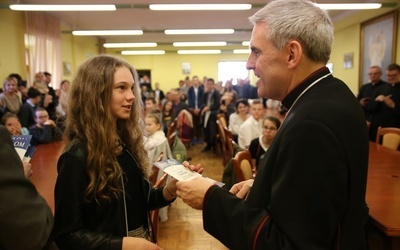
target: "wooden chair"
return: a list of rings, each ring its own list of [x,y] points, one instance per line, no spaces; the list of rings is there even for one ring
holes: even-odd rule
[[[152,225],[152,232],[155,240],[156,239],[157,239],[159,229],[158,224],[159,226],[159,215],[160,209],[156,209],[152,211],[150,211],[150,217]],[[166,185],[166,183],[168,175],[165,172],[157,181],[154,186],[154,188],[162,187]]]
[[[398,149],[400,145],[400,128],[390,127],[378,127],[376,141],[376,143],[381,144],[386,147],[396,150],[398,150]]]
[[[234,170],[237,181],[238,182],[239,182],[253,178],[254,178],[254,168],[252,164],[252,160],[250,152],[247,150],[237,152],[234,158],[232,159],[233,161]]]
[[[177,131],[177,127],[178,123],[177,118],[175,118],[174,121],[172,121],[168,129],[166,137],[168,138],[174,133]]]

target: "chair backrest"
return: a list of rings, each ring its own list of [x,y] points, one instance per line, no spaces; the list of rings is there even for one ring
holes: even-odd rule
[[[177,131],[177,127],[178,121],[177,123],[177,118],[175,118],[174,121],[172,121],[168,129],[166,137],[169,138],[173,133]]]
[[[159,209],[155,209],[150,212],[150,216],[152,225],[152,231],[154,239],[157,239],[159,228],[158,226],[159,222]],[[157,181],[154,186],[154,188],[156,188],[161,187],[166,185],[166,183],[168,175],[165,172]]]
[[[219,138],[217,139],[221,140],[219,142],[221,147],[222,155],[223,166],[225,166],[229,160],[231,157],[232,159],[232,155],[228,155],[227,150],[227,138],[226,138],[224,129],[219,119],[216,121],[218,130]]]
[[[224,114],[218,114],[217,116],[217,120],[219,121],[222,126],[222,127],[226,127],[228,126],[227,123],[226,118]]]
[[[376,143],[381,144],[386,147],[396,150],[398,150],[400,143],[400,128],[391,127],[387,127],[381,128],[383,127],[378,127],[376,141]]]
[[[177,136],[177,132],[175,131],[167,137],[168,143],[171,150],[172,150],[175,140]]]
[[[252,160],[250,152],[248,150],[244,150],[237,153],[233,159],[234,170],[237,181],[239,182],[253,178],[253,171]]]

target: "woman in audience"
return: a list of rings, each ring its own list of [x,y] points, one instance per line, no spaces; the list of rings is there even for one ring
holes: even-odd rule
[[[167,100],[164,104],[162,108],[162,124],[164,129],[163,130],[165,134],[166,136],[167,134],[168,128],[175,118],[175,115],[173,111],[173,103],[171,100]]]
[[[253,139],[250,144],[249,149],[250,152],[253,160],[253,166],[255,166],[257,170],[258,169],[258,165],[263,155],[268,149],[276,135],[279,128],[281,124],[280,120],[278,118],[271,116],[267,116],[263,121],[262,132],[261,136],[258,138]]]
[[[13,77],[8,77],[3,84],[3,90],[4,92],[0,94],[0,117],[5,114],[5,113],[10,112],[14,114],[18,114],[19,111],[21,106],[22,106],[22,102],[20,98],[17,93],[19,91],[17,90],[18,84],[17,79]]]
[[[21,126],[21,122],[20,124],[18,117],[14,114],[9,112],[3,116],[1,120],[2,122],[1,124],[5,126],[12,136],[13,135],[29,135],[29,130],[26,128]]]
[[[55,222],[54,229],[56,243],[60,249],[160,249],[151,234],[151,223],[149,223],[149,211],[165,206],[173,202],[176,196],[176,180],[172,179],[166,186],[153,189],[148,180],[150,173],[148,156],[143,146],[143,135],[144,127],[138,77],[137,73],[133,67],[121,59],[106,55],[101,55],[89,59],[80,67],[71,87],[68,103],[68,114],[66,118],[65,138],[66,148],[58,162],[58,176],[55,189]],[[197,168],[190,166],[191,170],[203,170]]]
[[[250,117],[250,114],[248,114],[249,104],[247,100],[245,99],[240,99],[236,102],[235,109],[236,107],[236,112],[231,114],[229,117],[229,127],[234,137],[234,139],[237,143],[238,139],[238,135],[240,126],[241,126],[248,117]]]

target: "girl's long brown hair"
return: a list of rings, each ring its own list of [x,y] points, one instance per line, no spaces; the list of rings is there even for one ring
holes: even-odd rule
[[[144,127],[143,123],[141,98],[140,97],[138,75],[134,68],[122,59],[116,57],[105,55],[99,55],[88,60],[79,67],[77,74],[71,85],[68,103],[68,115],[66,119],[66,127],[64,136],[67,145],[73,141],[77,140],[87,145],[88,155],[86,166],[86,170],[89,178],[89,183],[85,191],[84,196],[85,200],[90,201],[94,199],[98,202],[102,200],[109,200],[113,197],[117,197],[122,191],[122,182],[121,184],[122,171],[116,159],[117,153],[117,141],[125,144],[127,149],[137,161],[141,170],[146,178],[149,176],[149,172],[147,155],[143,147],[143,135]],[[132,105],[130,118],[126,120],[115,119],[110,110],[110,102],[113,88],[114,76],[115,70],[121,67],[127,67],[131,72],[135,81],[133,92],[135,99]]]

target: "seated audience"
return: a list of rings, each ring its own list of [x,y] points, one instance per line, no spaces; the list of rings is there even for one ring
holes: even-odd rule
[[[44,109],[42,108],[38,108],[35,113],[35,118],[36,124],[30,127],[29,131],[32,136],[31,144],[34,145],[49,143],[57,140],[61,137],[54,121],[50,119],[49,118],[48,112]]]
[[[1,213],[0,220],[0,249],[44,249],[51,233],[53,224],[53,217],[51,209],[43,198],[37,191],[34,185],[27,179],[29,173],[24,175],[24,169],[23,165],[18,155],[15,150],[9,133],[6,128],[0,125],[0,169],[1,173],[0,178],[0,209]],[[25,168],[30,170],[30,164],[26,163],[29,168]]]
[[[272,142],[281,124],[280,120],[277,118],[272,116],[268,116],[263,120],[262,125],[262,133],[260,137],[252,140],[249,147],[249,151],[251,154],[253,161],[253,166],[255,166],[258,170],[258,166],[261,159],[264,154],[268,149]]]
[[[231,114],[229,117],[229,128],[231,131],[234,137],[235,142],[239,141],[238,140],[238,136],[240,127],[248,117],[249,119],[250,115],[249,113],[248,115],[249,104],[247,100],[248,99],[240,99],[235,103],[235,108],[236,112]]]
[[[241,148],[246,149],[249,147],[251,141],[255,138],[259,137],[261,134],[262,128],[262,124],[260,120],[264,117],[264,113],[265,113],[263,105],[260,99],[254,99],[250,107],[250,112],[251,116],[240,126],[239,130],[238,139],[238,143]]]

